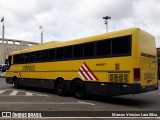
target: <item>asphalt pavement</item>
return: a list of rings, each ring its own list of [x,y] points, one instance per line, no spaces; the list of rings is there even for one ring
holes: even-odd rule
[[[139,112],[149,114],[149,113],[153,113],[153,117],[154,119],[154,114],[160,114],[160,90],[155,91],[141,94],[131,95],[126,95],[114,97],[108,97],[89,95],[87,99],[83,100],[78,99],[74,98],[71,94],[65,97],[59,96],[55,93],[55,91],[43,89],[31,88],[26,88],[16,89],[12,86],[14,85],[6,84],[5,82],[5,78],[0,78],[0,113],[1,115],[3,111],[3,118],[8,119],[10,118],[8,117],[4,118],[7,113],[4,112],[9,112],[8,114],[11,114],[10,113],[15,116],[12,117],[16,117],[16,115],[24,115],[21,117],[28,117],[29,113],[37,113],[37,117],[41,113],[42,118],[43,116],[47,117],[44,119],[52,119],[49,117],[56,117],[53,119],[64,119],[64,117],[67,117],[71,119],[79,119],[79,117],[84,117],[84,119],[106,119],[104,118],[112,119],[112,117],[117,117],[116,115],[118,115],[125,114],[125,118],[126,117],[126,113],[134,113],[139,114]],[[35,119],[43,119],[38,117]],[[124,116],[120,116],[118,117],[123,117]],[[14,119],[18,119],[18,116],[17,118]],[[12,113],[15,112],[15,114]],[[146,117],[148,116],[143,116]]]

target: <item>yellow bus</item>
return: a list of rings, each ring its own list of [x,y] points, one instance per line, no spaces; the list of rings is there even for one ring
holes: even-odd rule
[[[77,98],[82,98],[89,94],[93,94],[106,96],[110,96],[130,94],[135,94],[153,91],[158,89],[157,70],[157,63],[156,46],[154,37],[148,33],[138,28],[131,28],[127,29],[98,35],[74,40],[62,42],[50,42],[29,47],[26,49],[18,51],[11,53],[9,57],[6,61],[7,68],[6,75],[6,83],[13,84],[16,88],[24,86],[36,87],[54,89],[56,90],[58,94],[63,96],[70,92]]]

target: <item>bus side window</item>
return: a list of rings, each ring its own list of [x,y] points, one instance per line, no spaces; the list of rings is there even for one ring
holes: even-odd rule
[[[100,56],[109,55],[111,54],[111,40],[104,40],[96,42],[96,56]]]
[[[20,55],[14,55],[13,58],[13,63],[15,64],[20,63]]]
[[[38,62],[42,60],[41,55],[42,57],[42,52],[41,51],[37,51],[36,54],[36,61]]]
[[[55,49],[50,49],[49,52],[49,60],[55,60]]]
[[[92,42],[93,43],[88,43],[84,44],[84,57],[93,57],[94,55],[94,43]]]
[[[31,52],[33,53],[30,53],[30,62],[34,62],[36,60],[36,56],[35,52]]]
[[[24,58],[24,62],[27,62],[25,63],[29,62],[29,53],[25,53],[27,54],[23,54],[25,55]]]
[[[128,36],[122,36],[124,37],[114,38],[112,41],[112,54],[116,55],[117,53],[117,55],[120,54],[126,54],[131,53],[131,38]]]
[[[48,54],[49,56],[48,50],[43,50],[42,53],[42,59],[43,61],[48,60]]]
[[[57,48],[56,51],[56,60],[62,60],[64,55],[63,56],[64,52],[64,48],[63,47],[61,48]]]
[[[65,49],[64,52],[64,59],[68,59],[72,58],[73,51],[72,46],[68,46],[63,49]]]
[[[79,44],[81,45],[75,45],[74,48],[74,56],[72,57],[77,58],[82,58],[83,56],[83,44]]]

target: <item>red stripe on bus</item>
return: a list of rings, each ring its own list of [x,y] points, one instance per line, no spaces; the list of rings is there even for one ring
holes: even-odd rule
[[[79,70],[81,74],[85,79],[86,80],[87,80],[86,76],[83,74],[83,70],[82,72],[79,68]]]
[[[90,72],[94,77],[97,81],[98,79],[95,75],[90,69],[84,61],[83,65],[84,64]]]
[[[81,67],[83,70],[87,75],[90,79],[91,80],[93,80],[91,76],[88,74],[87,70],[85,70],[85,69],[82,65]],[[90,72],[89,69],[88,71]]]

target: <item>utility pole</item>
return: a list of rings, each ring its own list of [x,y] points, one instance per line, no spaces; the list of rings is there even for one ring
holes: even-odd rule
[[[104,24],[106,24],[106,33],[108,33],[108,19],[112,19],[111,18],[110,16],[107,16],[103,17],[104,21],[105,19]]]

